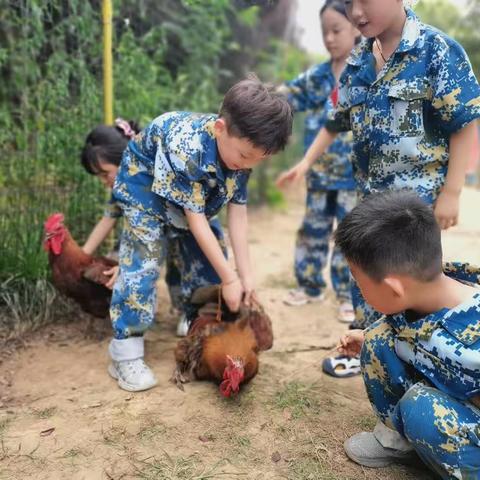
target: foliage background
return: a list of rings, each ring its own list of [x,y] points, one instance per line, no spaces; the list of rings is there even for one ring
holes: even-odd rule
[[[0,329],[4,336],[42,324],[53,317],[55,294],[48,281],[47,259],[42,249],[42,228],[44,219],[54,211],[63,211],[74,236],[82,242],[101,214],[105,193],[98,181],[81,170],[79,152],[88,131],[102,121],[102,63],[101,0],[0,0]],[[161,113],[169,110],[216,111],[224,91],[249,71],[256,71],[262,79],[278,82],[295,76],[316,60],[298,48],[292,23],[295,0],[114,0],[114,114],[140,121],[143,125]],[[480,0],[471,0],[470,15],[464,16],[450,0],[422,0],[417,7],[423,20],[438,26],[461,40],[467,49],[477,72],[480,67],[479,33],[476,27],[480,18]],[[282,204],[282,195],[272,186],[276,173],[301,155],[301,138],[302,120],[298,118],[291,148],[256,171],[250,187],[252,203]]]

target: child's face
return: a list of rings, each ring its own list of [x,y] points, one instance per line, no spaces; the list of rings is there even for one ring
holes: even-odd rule
[[[370,305],[377,311],[385,315],[389,315],[401,312],[409,308],[408,300],[401,284],[401,280],[393,279],[389,277],[381,281],[377,281],[368,276],[361,268],[356,265],[349,262],[350,271],[355,279],[366,302]]]
[[[215,134],[218,148],[221,159],[228,169],[233,170],[249,169],[254,167],[260,163],[268,157],[263,150],[256,147],[246,138],[239,138],[229,134],[227,128],[226,124],[224,119],[220,118],[215,121]]]
[[[358,33],[348,19],[343,15],[331,8],[327,8],[323,13],[321,17],[321,21],[323,40],[326,47],[333,60],[346,58],[355,45],[355,39]]]
[[[403,0],[344,0],[344,2],[349,19],[352,23],[360,32],[364,36],[368,38],[373,38],[378,36],[385,32],[394,22],[403,11]]]
[[[103,161],[99,161],[101,169],[96,175],[105,187],[112,188],[118,171],[118,166]]]

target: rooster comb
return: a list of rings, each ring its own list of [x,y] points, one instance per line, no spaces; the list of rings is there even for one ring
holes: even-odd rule
[[[64,219],[64,215],[61,213],[54,213],[48,217],[44,224],[45,231],[50,231],[55,229],[63,223]]]

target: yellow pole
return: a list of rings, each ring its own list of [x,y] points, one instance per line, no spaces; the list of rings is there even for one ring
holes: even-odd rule
[[[104,123],[108,125],[113,124],[113,94],[112,53],[112,19],[113,13],[112,4],[112,0],[103,0],[102,6],[103,28],[103,49],[104,53],[103,58],[103,74],[104,96]]]

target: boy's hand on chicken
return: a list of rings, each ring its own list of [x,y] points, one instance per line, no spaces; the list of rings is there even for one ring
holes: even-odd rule
[[[250,308],[253,302],[258,303],[258,299],[255,290],[255,284],[252,276],[248,275],[249,276],[243,276],[241,280],[242,282],[244,294],[243,295],[243,304]]]
[[[350,357],[354,357],[359,355],[361,351],[364,340],[364,331],[360,329],[352,330],[342,337],[341,338],[337,350],[343,355]]]
[[[222,296],[230,311],[232,312],[236,312],[239,310],[243,295],[244,295],[244,290],[242,282],[238,276],[237,278],[233,280],[222,285]]]
[[[110,269],[103,272],[103,274],[110,277],[109,281],[104,285],[109,289],[113,289],[114,284],[118,276],[119,272],[119,266],[115,266]]]

